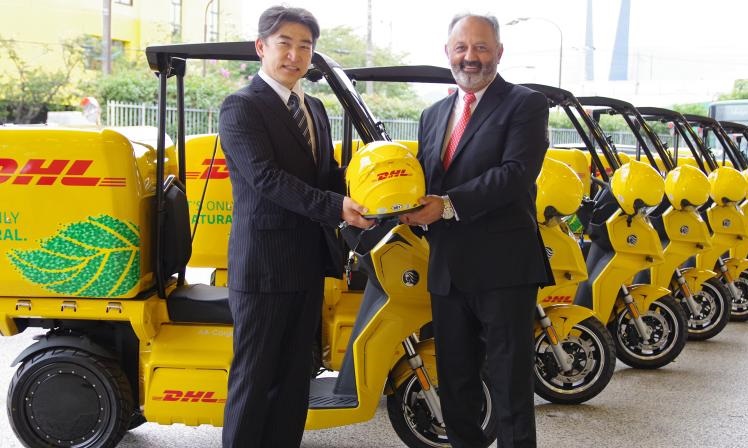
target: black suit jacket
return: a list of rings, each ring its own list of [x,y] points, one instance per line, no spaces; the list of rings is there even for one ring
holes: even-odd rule
[[[425,171],[428,194],[449,195],[460,220],[440,220],[429,226],[427,236],[430,246],[428,285],[430,292],[441,295],[449,294],[451,282],[462,292],[475,293],[511,286],[552,284],[552,275],[538,230],[535,214],[536,181],[548,146],[547,130],[548,104],[544,95],[521,86],[509,84],[498,75],[487,89],[477,106],[460,141],[448,171],[443,170],[441,153],[448,123],[457,94],[451,95],[423,111],[419,126],[419,158]]]
[[[318,160],[316,164],[303,136],[286,106],[274,90],[256,75],[250,84],[226,98],[220,112],[219,133],[231,179],[234,202],[232,227],[229,242],[228,284],[231,289],[250,292],[285,292],[305,290],[318,283],[322,275],[340,276],[342,269],[342,257],[333,228],[341,219],[344,185],[342,172],[334,160],[328,119],[322,103],[317,99],[305,94],[305,103],[312,117],[316,137]]]

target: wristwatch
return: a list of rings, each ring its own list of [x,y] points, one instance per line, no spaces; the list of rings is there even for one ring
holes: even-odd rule
[[[443,201],[443,210],[441,215],[442,219],[448,220],[454,218],[455,214],[451,201],[447,195],[441,197]]]

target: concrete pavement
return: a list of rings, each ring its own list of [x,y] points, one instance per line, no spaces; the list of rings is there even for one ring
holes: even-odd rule
[[[709,341],[689,342],[675,363],[658,370],[646,371],[631,369],[620,363],[610,384],[599,396],[583,405],[571,406],[552,405],[536,397],[536,409],[539,447],[671,447],[736,448],[748,446],[748,323],[730,323],[721,334]],[[306,448],[369,448],[404,447],[389,424],[384,406],[380,405],[375,418],[367,423],[332,429],[306,432],[302,446]],[[165,426],[148,423],[127,434],[119,446],[127,448],[160,447],[199,448],[220,447],[220,428],[203,426],[195,428],[181,425]],[[15,369],[8,367],[14,357],[31,342],[32,331],[0,340],[0,448],[22,448],[11,430],[5,412],[6,390]]]

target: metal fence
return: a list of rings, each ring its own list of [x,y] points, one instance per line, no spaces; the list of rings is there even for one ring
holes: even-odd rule
[[[107,126],[157,126],[157,105],[151,104],[134,104],[109,101],[107,105],[105,122]],[[218,126],[218,110],[195,109],[185,108],[185,129],[186,135],[191,135],[217,132]],[[418,122],[414,120],[394,119],[382,119],[383,123],[390,136],[396,140],[417,140]],[[553,128],[548,131],[551,146],[575,144],[582,143],[575,129],[559,129]],[[629,132],[616,132],[607,133],[616,145],[636,145],[635,137]],[[343,117],[330,116],[331,131],[333,140],[342,140]],[[171,137],[176,137],[176,107],[167,107],[167,132]],[[673,142],[670,134],[659,135],[661,140],[672,146]]]

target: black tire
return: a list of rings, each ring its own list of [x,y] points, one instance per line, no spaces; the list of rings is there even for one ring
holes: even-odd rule
[[[561,372],[545,332],[541,332],[535,341],[535,394],[550,402],[560,404],[577,404],[587,401],[596,396],[606,387],[613,375],[616,362],[613,338],[603,324],[597,318],[591,317],[574,326],[571,333],[560,343],[564,350],[572,359],[572,372]]]
[[[632,367],[644,369],[654,369],[659,368],[673,361],[680,353],[685,345],[687,337],[687,327],[685,314],[681,306],[670,296],[664,296],[653,302],[648,311],[642,314],[643,320],[653,331],[650,343],[645,344],[638,332],[628,310],[621,311],[609,325],[609,329],[616,345],[616,354],[619,360]]]
[[[726,326],[730,318],[732,303],[732,296],[724,284],[716,278],[711,278],[702,283],[701,290],[693,294],[694,301],[701,306],[701,312],[697,315],[692,314],[680,290],[676,291],[675,297],[683,308],[687,322],[688,340],[707,340],[719,334]]]
[[[74,348],[55,348],[38,353],[25,361],[19,368],[13,378],[8,391],[7,408],[12,429],[23,444],[28,447],[115,447],[130,426],[133,413],[133,405],[131,387],[120,367],[113,361],[100,358]]]
[[[444,428],[436,423],[430,413],[424,399],[417,396],[422,389],[416,377],[413,373],[407,380],[402,383],[397,392],[387,396],[387,408],[389,419],[394,430],[408,448],[446,448],[451,446],[449,442]],[[489,384],[487,378],[483,374],[483,389],[484,393],[483,420],[482,426],[485,432],[493,439],[498,435],[498,419],[493,404],[495,400],[493,389]]]
[[[732,297],[732,306],[730,320],[743,322],[748,320],[748,273],[744,272],[735,280],[735,284],[740,293],[740,297]]]

